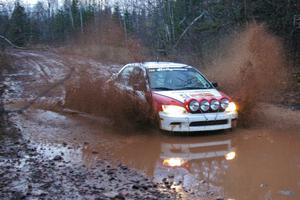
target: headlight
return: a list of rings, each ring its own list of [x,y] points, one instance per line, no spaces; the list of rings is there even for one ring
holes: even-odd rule
[[[186,113],[186,109],[184,107],[173,105],[162,105],[162,107],[163,111],[167,114],[174,115],[178,115]]]
[[[220,104],[222,108],[222,109],[226,109],[227,108],[229,104],[229,100],[227,99],[222,99],[221,102],[221,104]]]
[[[210,103],[210,108],[214,111],[218,110],[220,106],[220,102],[217,100],[212,100]]]
[[[203,100],[202,102],[201,100],[200,106],[201,110],[205,112],[209,110],[210,106],[209,102],[207,100]]]
[[[237,107],[235,103],[234,102],[230,102],[228,105],[228,106],[225,111],[229,112],[233,112],[237,110]]]
[[[194,100],[190,101],[189,105],[189,109],[193,112],[195,112],[199,109],[200,105],[198,101]]]

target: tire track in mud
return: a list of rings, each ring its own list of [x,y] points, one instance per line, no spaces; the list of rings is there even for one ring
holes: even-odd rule
[[[18,90],[18,93],[8,92],[6,96],[10,104],[14,102],[20,105],[26,105],[20,108],[23,110],[32,105],[41,107],[45,106],[54,108],[56,104],[62,105],[63,103],[65,92],[65,88],[64,83],[70,79],[78,79],[78,74],[80,74],[82,70],[91,70],[95,76],[103,74],[107,76],[111,74],[109,65],[104,67],[102,64],[91,60],[85,62],[76,58],[59,56],[56,53],[48,52],[15,51],[17,52],[11,52],[11,56],[16,58],[13,66],[18,70],[18,73],[8,78],[4,83],[12,84],[7,86],[14,90]],[[14,82],[10,80],[14,78]],[[17,95],[15,96],[8,96],[10,95]]]

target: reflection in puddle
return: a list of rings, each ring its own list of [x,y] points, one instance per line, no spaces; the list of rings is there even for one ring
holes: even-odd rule
[[[221,157],[225,157],[229,160],[231,160],[235,158],[235,152],[234,152],[232,147],[231,146],[231,140],[224,140],[225,141],[202,142],[204,143],[182,144],[172,144],[162,143],[161,148],[162,154],[161,152],[160,158],[165,160],[168,159],[175,158],[179,158],[185,161],[188,161],[205,159]],[[215,149],[219,148],[219,150],[217,150],[209,151],[208,147]]]
[[[231,140],[221,140],[223,141],[218,141],[195,143],[161,143],[161,149],[160,160],[157,162],[154,174],[155,181],[160,182],[167,180],[171,181],[173,186],[179,191],[182,190],[192,193],[198,197],[205,196],[209,193],[213,196],[224,196],[224,189],[220,186],[222,177],[226,172],[229,166],[226,160],[233,160],[235,157],[235,152],[231,145]]]
[[[188,137],[167,136],[156,130],[143,131],[113,130],[103,124],[102,119],[90,118],[75,114],[66,115],[38,110],[32,110],[24,115],[15,116],[15,121],[22,129],[25,139],[29,139],[38,145],[37,149],[50,159],[62,153],[65,161],[81,162],[91,168],[97,159],[108,159],[121,162],[142,171],[151,176],[158,182],[165,182],[178,191],[186,191],[200,198],[208,195],[215,199],[220,196],[226,199],[243,199],[247,200],[260,199],[300,199],[299,193],[300,189],[300,130],[242,129],[238,129],[231,133],[221,133]],[[64,141],[67,145],[63,145]]]

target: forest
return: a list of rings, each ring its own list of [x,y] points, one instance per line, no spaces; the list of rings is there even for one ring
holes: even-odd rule
[[[19,1],[0,4],[0,35],[11,41],[16,46],[24,47],[40,45],[49,47],[75,46],[79,47],[90,46],[85,50],[92,56],[110,60],[114,57],[120,57],[120,63],[127,62],[127,58],[121,59],[125,52],[129,50],[135,59],[146,56],[151,58],[166,57],[194,64],[203,65],[213,59],[212,53],[226,43],[226,39],[242,29],[250,23],[257,23],[266,25],[269,31],[281,38],[286,48],[289,62],[294,65],[299,62],[300,28],[300,0],[294,0],[283,1],[279,0],[186,0],[147,0],[143,1],[133,0],[120,1],[96,0],[65,0],[61,2],[56,0],[45,0],[32,5],[27,5]],[[7,47],[7,42],[2,38],[1,42],[2,48]],[[109,48],[111,53],[106,53]]]

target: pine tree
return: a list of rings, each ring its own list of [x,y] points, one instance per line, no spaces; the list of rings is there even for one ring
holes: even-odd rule
[[[15,44],[20,46],[24,45],[27,41],[29,37],[28,36],[29,27],[28,24],[28,19],[23,6],[21,6],[19,2],[16,2],[15,5],[12,15],[9,22],[8,36],[10,40],[14,42]]]

